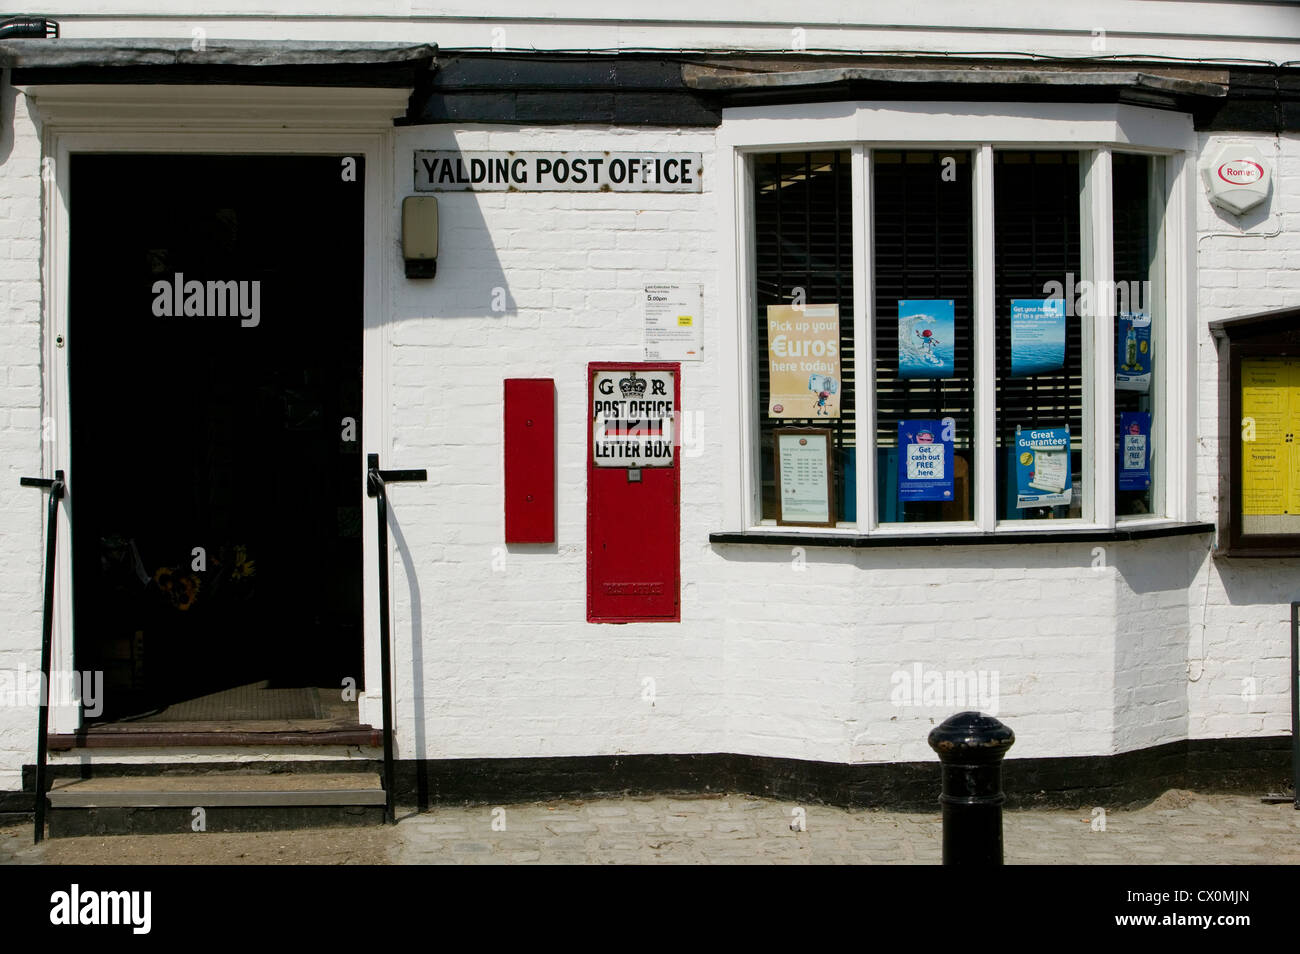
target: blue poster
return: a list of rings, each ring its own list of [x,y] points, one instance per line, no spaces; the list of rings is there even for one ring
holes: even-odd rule
[[[1116,361],[1116,389],[1147,391],[1150,385],[1152,364],[1151,345],[1151,318],[1143,314],[1125,312],[1117,316],[1118,350]]]
[[[1064,299],[1045,299],[1011,300],[1011,377],[1022,377],[1061,369],[1064,362],[1066,320]]]
[[[1072,496],[1071,448],[1068,427],[1055,427],[1024,429],[1018,426],[1016,430],[1016,455],[1017,509],[1038,507],[1068,505]]]
[[[1150,488],[1151,481],[1150,414],[1146,412],[1121,412],[1118,475],[1118,489],[1122,491],[1143,491]]]
[[[899,300],[899,378],[942,378],[955,376],[955,325],[953,300]]]
[[[898,427],[898,500],[903,501],[952,501],[954,492],[953,469],[955,428],[950,418],[947,427],[941,420],[913,419],[900,421]]]

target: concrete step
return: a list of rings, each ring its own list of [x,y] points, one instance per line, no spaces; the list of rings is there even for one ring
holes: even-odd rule
[[[214,774],[189,776],[111,777],[57,781],[48,794],[51,808],[128,807],[218,807],[354,805],[384,805],[385,798],[379,774],[353,772],[332,774]]]
[[[86,835],[199,831],[265,831],[312,827],[331,827],[382,824],[385,796],[378,773],[352,771],[341,773],[265,773],[219,772],[185,775],[127,776],[56,780],[49,793],[49,833],[51,837]]]

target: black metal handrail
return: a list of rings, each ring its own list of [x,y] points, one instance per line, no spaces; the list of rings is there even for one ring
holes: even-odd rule
[[[379,599],[381,646],[380,652],[382,689],[385,805],[385,821],[390,824],[395,823],[394,790],[392,693],[389,602],[389,581],[386,484],[390,482],[427,480],[427,470],[379,470],[378,454],[369,454],[367,460],[367,495],[376,498],[378,525]]]
[[[52,633],[58,508],[65,489],[64,471],[56,469],[54,478],[20,478],[20,485],[49,489],[44,586],[41,662],[41,683],[39,689],[37,756],[35,787],[35,810],[34,823],[36,844],[43,840],[46,809],[46,776],[49,690],[52,649]]]
[[[1292,601],[1291,606],[1291,715],[1294,803],[1295,810],[1300,810],[1300,601]]]

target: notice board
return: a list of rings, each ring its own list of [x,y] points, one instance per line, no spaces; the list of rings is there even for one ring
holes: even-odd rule
[[[1300,533],[1300,372],[1300,357],[1255,356],[1242,358],[1240,372],[1240,392],[1242,423],[1241,473],[1241,500],[1242,532],[1247,533]]]
[[[1219,515],[1215,557],[1282,558],[1300,557],[1300,307],[1210,321],[1209,329],[1217,343],[1220,398],[1218,428],[1220,461],[1218,491]]]

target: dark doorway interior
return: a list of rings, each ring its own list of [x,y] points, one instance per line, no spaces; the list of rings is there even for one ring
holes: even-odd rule
[[[362,686],[361,395],[363,304],[363,166],[361,157],[140,155],[74,155],[71,167],[71,296],[68,334],[72,443],[69,476],[72,516],[74,636],[77,667],[105,671],[103,722],[124,719],[221,720],[312,717],[324,696],[329,712],[349,677]]]

